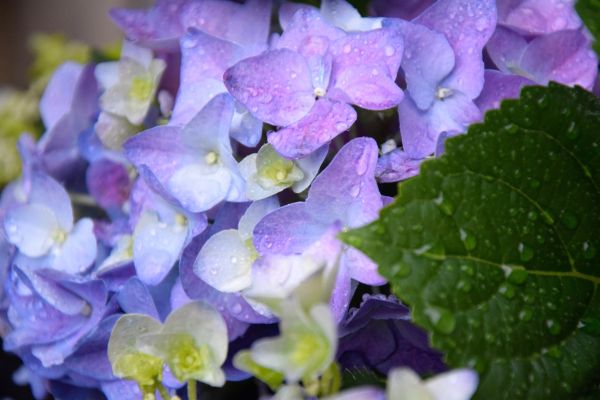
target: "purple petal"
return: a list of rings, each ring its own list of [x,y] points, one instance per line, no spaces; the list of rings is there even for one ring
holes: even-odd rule
[[[332,100],[325,98],[321,98],[314,105],[308,114],[303,118],[297,122],[277,131],[268,133],[268,140],[279,153],[289,158],[301,158],[308,155],[330,141],[344,131],[350,128],[356,119],[356,113],[353,108],[342,102]]]
[[[176,170],[185,164],[191,162],[194,158],[192,152],[188,150],[180,138],[181,128],[172,126],[158,126],[143,132],[128,140],[124,145],[125,154],[129,161],[139,168],[142,165],[147,166],[160,182],[166,182]]]
[[[445,35],[455,54],[455,67],[452,73],[446,80],[443,86],[459,90],[472,99],[478,96],[483,86],[484,68],[482,57],[482,50],[494,31],[497,17],[495,0],[440,0],[429,8],[414,21]]]
[[[550,81],[556,81],[568,85],[579,85],[587,89],[592,89],[598,70],[598,59],[590,47],[590,40],[580,30],[568,30],[548,34],[537,38],[530,42],[521,60],[520,67],[531,75],[537,83],[546,84]]]
[[[117,296],[120,307],[127,313],[139,313],[147,315],[159,320],[160,320],[157,309],[151,294],[146,285],[141,280],[136,277],[133,277],[121,288]]]
[[[181,10],[184,5],[188,3],[188,0],[159,0],[153,8],[147,10],[135,9],[111,9],[110,15],[114,21],[121,29],[125,33],[126,37],[132,40],[145,42],[154,40],[177,39],[184,31],[180,21]]]
[[[395,77],[386,76],[388,72],[381,66],[365,65],[347,67],[339,71],[335,76],[335,89],[342,91],[343,95],[334,90],[331,98],[356,105],[369,110],[384,110],[397,106],[401,101],[403,97],[403,91],[395,84]]]
[[[410,157],[402,150],[397,149],[381,156],[378,160],[375,174],[379,182],[387,183],[390,182],[398,182],[414,176],[418,174],[420,165],[423,159],[415,159]]]
[[[128,199],[131,188],[131,183],[129,175],[126,168],[123,164],[114,162],[107,159],[102,159],[95,162],[91,163],[86,173],[86,181],[89,192],[99,205],[110,213],[120,212],[121,208]]]
[[[281,26],[284,31],[288,29],[292,22],[295,14],[298,10],[303,9],[312,9],[316,10],[316,8],[310,5],[306,4],[290,2],[285,1],[280,7],[278,16],[279,22]]]
[[[352,32],[348,34],[334,43],[331,50],[334,57],[334,74],[338,74],[348,67],[359,66],[371,66],[378,67],[388,77],[394,81],[396,77],[403,56],[404,42],[402,34],[398,29],[392,28],[383,28],[365,32]]]
[[[485,70],[485,85],[479,97],[475,100],[475,104],[478,106],[482,113],[484,113],[491,109],[498,109],[501,101],[505,99],[518,98],[523,86],[536,84],[528,79],[518,75],[506,74],[502,72],[493,70]]]
[[[342,263],[347,271],[349,276],[353,279],[367,285],[379,286],[384,284],[387,282],[385,278],[380,275],[377,270],[377,265],[361,252],[352,248],[348,248],[343,255]]]
[[[247,0],[243,5],[232,1],[209,0],[200,2],[191,2],[182,10],[181,19],[184,29],[196,28],[216,37],[233,42],[252,49],[255,54],[263,50],[267,42],[270,26],[272,2],[268,0]]]
[[[371,368],[385,375],[390,369],[400,366],[408,366],[421,373],[431,373],[445,370],[441,355],[429,347],[426,333],[409,321],[408,309],[392,297],[364,295],[360,308],[351,310],[345,320],[341,322],[339,328],[340,342],[338,352],[338,358],[343,368]]]
[[[298,51],[310,40],[310,37],[319,37],[325,39],[325,41],[334,41],[345,36],[345,32],[335,27],[326,21],[317,9],[310,7],[302,8],[298,9],[294,14],[291,21],[277,42],[277,48],[285,48]]]
[[[405,45],[404,56],[402,60],[402,66],[407,84],[407,90],[415,103],[422,111],[429,108],[435,99],[436,92],[443,79],[447,77],[454,67],[455,63],[454,51],[450,46],[444,35],[429,29],[423,25],[395,20],[387,20],[384,24],[397,28],[405,37]]]
[[[310,188],[306,204],[311,213],[327,224],[337,220],[341,221],[346,227],[357,227],[373,221],[378,218],[378,212],[382,205],[381,198],[374,176],[378,153],[377,143],[371,138],[361,137],[352,140],[342,148],[323,172],[317,176]]]
[[[445,131],[453,131],[464,132],[470,124],[479,120],[481,116],[479,109],[468,97],[458,91],[443,100],[436,100],[428,111],[424,112],[419,110],[410,98],[405,98],[398,108],[403,148],[407,156],[415,159],[424,158],[434,153],[439,134]]]
[[[207,104],[210,99],[219,93],[227,91],[222,80],[223,72],[242,58],[243,52],[241,48],[233,43],[222,40],[198,30],[191,30],[182,37],[181,42],[182,64],[179,90],[170,124],[175,125],[185,125]]]
[[[73,97],[77,86],[78,80],[84,69],[82,65],[73,62],[69,62],[60,66],[52,76],[40,101],[40,112],[43,123],[48,128],[54,126],[63,116],[69,112],[73,104]]]
[[[577,15],[574,8],[574,0],[500,0],[498,3],[498,19],[500,24],[508,26],[521,32],[528,35],[537,35],[551,33],[557,31],[571,29],[578,29],[581,25],[581,21]]]
[[[300,253],[310,245],[319,239],[328,228],[327,224],[321,223],[308,209],[306,203],[299,202],[287,205],[266,215],[256,226],[253,233],[253,239],[254,245],[259,254],[287,254]]]
[[[94,331],[85,338],[75,353],[70,356],[65,362],[66,366],[72,371],[80,375],[102,381],[112,380],[116,379],[112,373],[112,368],[107,355],[107,345],[113,327],[120,315],[114,314],[102,320]]]
[[[242,60],[226,71],[223,77],[227,88],[234,97],[248,108],[253,115],[266,122],[278,126],[285,126],[297,121],[307,114],[315,102],[310,72],[306,61],[300,54],[286,49],[267,51],[260,55]]]
[[[513,31],[502,26],[498,26],[486,46],[486,49],[488,54],[498,69],[507,73],[516,72],[514,69],[519,67],[521,59],[527,47],[527,42],[524,37]]]

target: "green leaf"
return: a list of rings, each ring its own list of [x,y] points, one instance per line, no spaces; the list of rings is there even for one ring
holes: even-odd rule
[[[390,280],[394,293],[412,307],[414,320],[430,331],[433,346],[445,352],[448,363],[454,367],[474,367],[482,374],[476,399],[567,399],[583,392],[600,379],[600,294],[598,288],[600,275],[600,101],[582,88],[569,88],[551,82],[549,87],[524,88],[520,99],[503,102],[500,110],[488,112],[484,123],[472,126],[467,134],[448,140],[444,157],[423,163],[420,176],[399,185],[399,195],[393,204],[383,209],[379,221],[341,236],[347,243],[360,249],[379,264],[381,273]]]
[[[597,54],[600,56],[600,0],[578,0],[575,6],[578,13],[586,26],[595,38],[594,48]]]

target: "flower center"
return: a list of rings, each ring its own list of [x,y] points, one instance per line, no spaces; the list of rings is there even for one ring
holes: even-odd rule
[[[216,164],[218,162],[219,158],[219,154],[213,151],[209,151],[205,156],[205,160],[207,164],[212,165]]]
[[[443,87],[439,87],[436,92],[436,96],[439,100],[443,100],[453,95],[453,93],[454,93],[452,89]]]
[[[131,86],[129,92],[129,96],[133,99],[137,101],[144,101],[150,98],[152,94],[153,88],[153,82],[147,77],[143,77],[137,76],[132,79]]]

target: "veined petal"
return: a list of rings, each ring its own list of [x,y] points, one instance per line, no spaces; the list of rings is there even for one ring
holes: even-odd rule
[[[286,157],[295,159],[305,157],[325,144],[329,143],[331,140],[344,131],[350,128],[356,119],[356,113],[352,107],[342,102],[325,98],[321,98],[314,105],[308,114],[303,118],[297,122],[277,131],[268,133],[268,141],[278,152]]]
[[[254,115],[265,122],[278,126],[286,126],[302,118],[309,112],[315,101],[314,97],[310,71],[307,62],[299,53],[286,49],[266,51],[260,55],[242,60],[226,71],[223,76],[225,84],[230,93]]]
[[[252,279],[251,271],[255,256],[251,250],[240,236],[237,230],[230,229],[221,231],[210,237],[202,248],[194,264],[194,271],[201,279],[221,292],[235,292],[240,291],[250,286]]]

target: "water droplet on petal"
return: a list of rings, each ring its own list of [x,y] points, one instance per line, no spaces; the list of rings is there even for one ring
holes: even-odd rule
[[[242,307],[241,304],[237,303],[232,307],[232,311],[234,314],[238,314],[242,311]]]
[[[387,45],[389,46],[385,46],[384,51],[386,56],[390,57],[394,55],[395,51],[395,49],[391,46]]]

